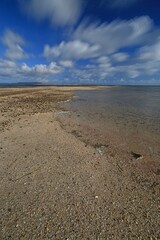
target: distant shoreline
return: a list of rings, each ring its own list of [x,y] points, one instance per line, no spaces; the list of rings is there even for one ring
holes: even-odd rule
[[[160,87],[160,85],[118,85],[114,84],[112,85],[108,84],[110,85],[96,84],[91,85],[89,84],[79,84],[75,85],[67,84],[62,85],[56,84],[51,84],[35,83],[0,83],[0,88],[19,88],[36,87],[73,87],[71,88],[78,87],[84,87],[82,88],[91,87]]]

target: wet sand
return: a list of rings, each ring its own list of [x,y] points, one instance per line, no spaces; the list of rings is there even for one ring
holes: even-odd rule
[[[75,118],[72,112],[66,112],[63,103],[73,98],[73,88],[67,88],[42,87],[38,88],[0,89],[0,95],[0,189],[1,194],[0,203],[0,213],[1,217],[0,224],[0,239],[124,239],[160,239],[158,210],[159,204],[159,180],[160,170],[158,161],[152,162],[144,156],[137,157],[136,153],[129,152],[115,144],[109,138],[107,143],[102,145],[103,135],[101,141],[97,137],[100,133],[96,130],[90,129]]]

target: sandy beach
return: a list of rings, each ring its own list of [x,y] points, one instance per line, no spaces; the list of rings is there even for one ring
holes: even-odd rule
[[[57,87],[38,87],[36,88],[0,88],[0,95],[0,209],[0,239],[34,239],[38,240],[51,239],[81,240],[90,239],[113,239],[117,240],[122,239],[151,239],[155,240],[160,238],[159,217],[158,213],[159,201],[159,178],[160,170],[157,158],[154,163],[144,156],[138,156],[119,147],[108,140],[108,145],[101,146],[101,142],[97,142],[96,133],[91,133],[89,128],[85,130],[86,136],[81,136],[77,129],[73,128],[72,114],[64,108],[63,103],[72,99],[74,95],[73,90],[85,88]]]

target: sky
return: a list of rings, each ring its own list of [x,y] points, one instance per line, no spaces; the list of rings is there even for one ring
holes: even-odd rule
[[[139,85],[160,85],[160,0],[53,0],[0,0],[0,83],[28,82],[42,82],[48,84],[72,84]]]

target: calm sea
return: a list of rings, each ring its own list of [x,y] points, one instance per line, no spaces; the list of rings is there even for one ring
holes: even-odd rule
[[[143,146],[151,152],[156,152],[158,155],[160,152],[160,87],[154,86],[150,87],[138,86],[139,87],[131,86],[121,86],[117,87],[104,88],[95,90],[75,91],[76,96],[73,101],[68,104],[68,107],[78,113],[81,118],[81,122],[90,126],[103,130],[106,135],[110,133],[111,134],[113,133],[115,137],[127,142],[131,145],[135,145],[140,148]]]

